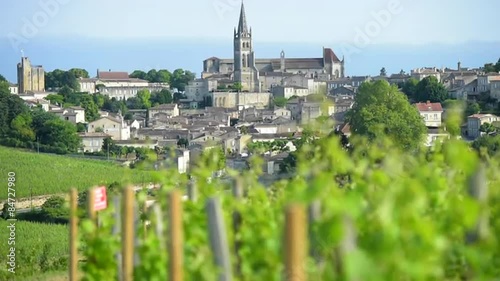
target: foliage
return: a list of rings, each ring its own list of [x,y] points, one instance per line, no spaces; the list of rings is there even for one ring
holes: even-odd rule
[[[493,136],[485,135],[484,135],[475,140],[472,144],[472,147],[477,151],[483,154],[487,154],[491,156],[495,155],[496,154],[500,151],[500,135]]]
[[[250,142],[247,146],[248,152],[254,154],[261,154],[267,152],[277,152],[279,153],[289,151],[289,146],[288,148],[287,144],[290,140],[272,140],[274,141],[264,142],[260,141],[254,142]]]
[[[150,183],[153,179],[150,172],[129,169],[105,161],[101,161],[73,158],[65,156],[61,156],[30,153],[0,146],[0,159],[2,159],[2,165],[0,165],[0,174],[6,175],[10,172],[14,171],[19,178],[16,195],[18,199],[30,196],[31,187],[33,191],[33,196],[57,194],[68,191],[72,187],[82,190],[95,185],[106,185],[116,181],[122,183],[127,182],[135,184]],[[7,188],[0,190],[0,200],[7,199]]]
[[[243,88],[242,84],[239,82],[235,82],[234,84],[233,82],[232,89],[233,89],[239,92],[241,92]]]
[[[417,109],[409,103],[405,95],[398,91],[396,85],[390,85],[386,81],[380,80],[381,81],[363,83],[359,89],[358,93],[355,98],[355,103],[352,109],[347,116],[351,129],[353,135],[367,136],[369,140],[373,140],[379,136],[383,136],[387,135],[396,145],[405,150],[411,150],[420,147],[426,128],[424,123]]]
[[[409,78],[403,85],[402,88],[402,92],[405,93],[410,100],[414,99],[416,96],[417,90],[417,86],[419,82],[417,79],[413,78]]]
[[[380,69],[380,74],[378,75],[383,76],[387,76],[387,73],[385,67],[382,67],[381,71]]]
[[[492,72],[496,72],[496,73],[500,72],[500,58],[499,58],[496,64],[492,63],[486,63],[484,66],[484,72],[488,73]]]
[[[68,227],[64,225],[46,224],[22,221],[16,221],[16,263],[17,265],[15,275],[8,271],[6,266],[2,266],[0,270],[0,280],[29,280],[28,276],[39,276],[41,273],[67,270],[69,257],[69,231]],[[9,231],[1,231],[0,237],[5,243],[0,243],[0,251],[3,253],[0,258],[0,262],[5,265],[7,261],[6,257],[9,247],[8,242]],[[0,221],[0,228],[6,230],[10,222],[4,221]]]
[[[286,105],[288,101],[286,98],[282,97],[278,97],[274,98],[274,105],[278,107],[282,107],[286,106]]]
[[[184,138],[180,138],[177,142],[177,146],[181,147],[186,148],[189,146],[189,142],[188,139]]]
[[[326,95],[322,94],[311,94],[307,96],[306,99],[309,102],[321,102],[325,101],[326,97]]]
[[[147,109],[151,107],[151,100],[150,102],[151,95],[150,91],[146,89],[144,89],[137,92],[137,99],[139,100],[141,109]]]
[[[57,89],[67,87],[75,91],[80,91],[80,86],[76,75],[89,75],[83,70],[73,69],[69,71],[64,71],[59,69],[53,70],[55,71],[45,73],[45,85],[46,89]]]
[[[69,208],[66,206],[64,198],[59,196],[53,196],[48,198],[41,208],[41,215],[45,222],[54,223],[67,223],[69,219]]]
[[[189,82],[195,79],[195,74],[189,71],[181,69],[177,69],[172,73],[171,82],[171,86],[172,88],[176,88],[177,90],[182,92],[185,91],[185,88]]]
[[[485,132],[483,133],[489,134],[497,131],[499,129],[496,127],[492,125],[494,124],[489,123],[485,123],[481,125],[479,129],[480,132]]]
[[[445,101],[448,97],[448,92],[442,83],[439,82],[436,77],[430,76],[423,79],[417,84],[414,99],[418,102],[424,102],[428,101],[433,102],[441,102]]]
[[[2,75],[0,73],[0,82],[8,82],[6,78]]]
[[[160,90],[162,91],[152,93],[150,100],[150,103],[154,105],[168,104],[172,103],[173,99],[172,93],[169,90],[165,89]]]

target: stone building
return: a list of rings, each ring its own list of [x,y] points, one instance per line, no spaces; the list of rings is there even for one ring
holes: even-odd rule
[[[45,71],[41,65],[32,65],[28,57],[22,57],[20,62],[17,66],[18,88],[18,93],[23,94],[29,92],[45,92]]]
[[[269,107],[272,93],[266,92],[212,92],[212,101],[213,107],[232,108],[237,108],[240,110],[244,108],[253,107],[259,108],[261,109]]]
[[[322,57],[316,58],[286,58],[284,51],[281,51],[279,58],[266,59],[260,59],[256,58],[254,53],[253,36],[252,30],[248,28],[244,6],[242,2],[238,28],[234,30],[234,59],[221,59],[217,57],[211,57],[203,61],[203,67],[202,78],[206,78],[223,75],[228,78],[233,77],[233,81],[242,83],[243,89],[251,92],[267,89],[261,80],[268,76],[279,77],[281,73],[287,73],[300,74],[314,79],[337,78],[344,77],[344,59],[340,60],[331,48],[323,48]]]

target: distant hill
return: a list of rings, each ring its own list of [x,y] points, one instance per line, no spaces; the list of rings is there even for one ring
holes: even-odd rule
[[[152,177],[150,172],[143,171],[122,167],[115,164],[104,161],[81,159],[48,154],[39,154],[31,152],[27,152],[0,146],[0,175],[4,182],[4,188],[0,189],[0,200],[5,200],[7,197],[7,178],[9,172],[14,172],[16,181],[16,198],[19,199],[29,197],[31,188],[33,191],[33,196],[56,194],[67,192],[73,187],[83,190],[96,185],[106,185],[116,181],[118,182],[147,183],[152,182]]]

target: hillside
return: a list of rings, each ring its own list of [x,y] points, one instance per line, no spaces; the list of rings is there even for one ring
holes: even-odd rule
[[[0,146],[0,176],[3,188],[0,188],[0,200],[5,200],[7,197],[7,180],[9,172],[15,172],[16,188],[16,199],[29,197],[32,188],[33,196],[42,195],[54,194],[67,192],[71,187],[75,187],[81,190],[95,185],[108,184],[115,181],[122,182],[136,183],[151,182],[153,178],[149,172],[125,168],[113,163],[102,161],[72,158],[64,156],[45,154],[39,154],[17,150]]]

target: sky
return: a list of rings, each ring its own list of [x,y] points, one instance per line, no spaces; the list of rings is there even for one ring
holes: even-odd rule
[[[14,83],[16,79],[16,66],[22,54],[29,57],[34,65],[42,65],[46,71],[79,67],[95,73],[97,69],[123,71],[184,68],[201,75],[203,60],[209,57],[232,58],[233,31],[239,20],[241,0],[187,0],[183,1],[157,0],[35,0],[10,1],[2,1],[2,15],[0,19],[0,73]],[[382,66],[392,73],[424,66],[455,67],[459,59],[465,67],[479,67],[488,62],[496,62],[500,56],[500,34],[495,14],[500,10],[500,0],[478,0],[474,2],[445,0],[351,0],[347,1],[323,0],[244,0],[248,25],[252,28],[256,58],[276,58],[283,49],[288,57],[322,57],[322,47],[331,47],[339,57],[345,57],[347,75],[377,75]]]
[[[360,30],[372,30],[370,37],[371,43],[402,43],[407,44],[456,43],[481,40],[500,41],[500,34],[494,20],[500,7],[500,1],[494,0],[459,1],[453,0],[352,0],[346,1],[324,0],[273,0],[245,0],[248,23],[253,29],[255,40],[267,42],[316,42],[321,43],[354,41]],[[232,29],[238,21],[241,0],[198,0],[180,1],[158,0],[24,0],[22,1],[3,1],[2,6],[7,12],[0,17],[0,36],[22,35],[27,26],[34,23],[36,36],[77,36],[105,38],[232,38]]]

